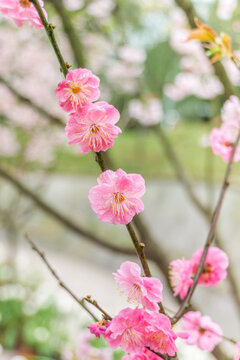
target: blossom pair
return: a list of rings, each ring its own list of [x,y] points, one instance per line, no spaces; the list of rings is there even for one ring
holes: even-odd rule
[[[100,82],[99,78],[87,69],[78,68],[69,72],[66,77],[66,79],[59,83],[56,94],[59,98],[59,103],[63,110],[71,113],[65,129],[66,135],[68,136],[70,145],[79,144],[79,149],[81,153],[87,153],[90,151],[96,151],[94,152],[104,151],[113,146],[115,138],[121,133],[121,129],[115,125],[118,121],[120,117],[118,110],[114,106],[102,101],[93,103],[100,98],[99,82]]]
[[[27,22],[28,22],[30,26],[36,28],[40,29],[44,27],[41,20],[35,7],[32,2],[29,1],[31,0],[0,0],[0,11],[6,16],[12,18],[18,27],[24,26],[23,25]],[[39,4],[42,8],[43,13],[47,18],[47,14],[44,8],[43,9],[44,4],[42,0],[38,0]]]
[[[193,278],[196,272],[200,262],[203,253],[203,249],[199,249],[196,253],[193,254],[189,262],[184,258],[175,260],[170,263],[170,281],[174,291],[174,296],[179,295],[181,299],[185,298],[189,289],[193,284]],[[216,247],[211,247],[208,251],[208,253],[204,263],[203,271],[199,279],[198,284],[205,286],[214,286],[222,280],[226,278],[227,274],[226,270],[229,263],[227,255],[223,251]]]
[[[210,141],[214,154],[221,156],[225,162],[229,162],[232,154],[234,143],[236,142],[238,134],[240,130],[240,100],[235,96],[231,96],[229,100],[226,101],[223,107],[222,113],[222,117],[223,123],[221,127],[212,129],[210,137]],[[233,159],[235,162],[240,160],[240,145],[238,145]]]

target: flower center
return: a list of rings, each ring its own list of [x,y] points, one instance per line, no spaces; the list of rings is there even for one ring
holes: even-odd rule
[[[94,124],[93,124],[90,129],[92,133],[98,133],[100,131],[99,127]]]
[[[123,335],[122,340],[126,345],[131,345],[131,347],[135,347],[139,346],[139,345],[142,341],[142,335],[137,331],[133,328],[128,328],[124,331]]]
[[[150,334],[148,338],[157,348],[159,352],[164,353],[166,352],[166,348],[168,343],[166,336],[163,331],[159,330],[159,331],[154,332]]]
[[[30,8],[31,6],[31,4],[29,0],[19,0],[20,6],[24,8]]]
[[[72,88],[71,88],[73,93],[75,94],[79,93],[81,89],[80,88],[78,85],[74,85],[76,86],[72,86]]]
[[[137,284],[133,284],[128,294],[128,302],[132,303],[131,302],[131,301],[133,302],[137,302],[137,303],[141,302],[142,297],[142,293],[139,285]]]
[[[124,195],[120,194],[122,193],[117,192],[115,194],[114,192],[113,198],[114,196],[114,200],[116,203],[120,203],[124,201],[125,199]]]
[[[199,327],[198,331],[202,336],[206,331],[207,330],[201,327]]]
[[[227,141],[225,141],[223,145],[227,147],[232,147],[233,145],[231,142]]]

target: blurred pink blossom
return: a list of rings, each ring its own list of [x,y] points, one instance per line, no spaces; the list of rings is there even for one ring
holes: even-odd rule
[[[240,360],[240,340],[238,343],[237,341],[236,348],[236,355],[235,355],[233,360]]]
[[[222,341],[222,331],[219,325],[213,322],[209,316],[201,316],[201,313],[199,311],[195,312],[190,311],[185,314],[183,318],[183,322],[182,327],[183,331],[188,333],[189,335],[188,339],[186,340],[189,345],[196,345],[202,350],[211,352],[215,347],[217,345]]]
[[[130,117],[131,117],[139,121],[142,125],[147,126],[155,125],[161,121],[163,116],[163,111],[161,101],[156,97],[150,97],[143,101],[142,101],[138,99],[133,99],[129,101],[129,105],[128,109]]]
[[[227,126],[233,127],[239,129],[240,129],[240,101],[238,97],[233,95],[224,103],[224,105],[222,109],[222,117],[223,123]]]
[[[237,133],[235,129],[225,125],[221,125],[223,126],[220,128],[213,128],[210,135],[210,141],[213,153],[217,155],[220,155],[225,162],[229,162],[230,159],[232,154],[233,146],[233,145],[237,138]],[[235,153],[233,161],[236,162],[240,160],[240,145],[238,145]]]
[[[229,264],[228,255],[220,249],[216,247],[210,247],[205,261],[203,271],[199,279],[198,284],[206,286],[214,286],[227,277],[227,272],[226,270]],[[195,253],[193,254],[190,261],[192,268],[193,274],[195,273],[198,267],[204,249],[200,249]]]
[[[180,259],[178,259],[169,263],[170,267],[169,271],[170,281],[172,287],[174,291],[174,296],[175,296],[179,295],[181,299],[184,299],[186,296],[190,287],[191,287],[193,283],[192,276],[192,267],[190,263],[190,261],[188,261],[184,258]]]

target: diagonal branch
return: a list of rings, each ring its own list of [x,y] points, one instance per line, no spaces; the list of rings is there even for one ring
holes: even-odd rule
[[[31,190],[24,185],[16,178],[12,174],[2,167],[0,167],[0,176],[9,182],[22,193],[29,198],[40,208],[76,234],[81,236],[97,245],[107,249],[113,252],[119,253],[120,252],[130,256],[134,255],[134,251],[130,249],[117,246],[111,243],[109,243],[100,238],[89,231],[82,228],[67,217],[59,212],[48,204],[37,195]]]
[[[211,223],[211,214],[210,209],[201,202],[197,196],[193,188],[192,182],[185,170],[178,156],[171,143],[166,135],[164,131],[160,126],[152,127],[159,140],[161,141],[162,144],[167,157],[172,165],[175,172],[186,193],[193,204],[199,211],[204,217],[210,225]],[[230,284],[233,295],[237,306],[237,309],[240,313],[240,297],[238,291],[238,285],[235,279],[232,269],[231,265],[229,265],[228,272],[228,280]],[[224,250],[223,242],[218,233],[215,237],[215,242],[218,247]]]
[[[219,217],[223,202],[227,189],[229,185],[229,179],[233,164],[233,161],[235,154],[240,138],[240,130],[237,137],[237,138],[234,144],[230,160],[229,161],[224,178],[221,190],[215,210],[212,216],[211,225],[209,231],[199,265],[196,272],[193,280],[193,284],[179,309],[175,315],[172,320],[173,324],[179,321],[190,304],[193,295],[198,283],[199,278],[200,278],[209,249],[214,239],[214,235],[216,227]]]
[[[53,276],[57,281],[60,287],[61,287],[78,303],[83,309],[87,311],[92,318],[96,321],[98,321],[98,320],[95,316],[88,308],[85,303],[85,300],[87,299],[77,297],[67,285],[61,280],[59,276],[50,264],[45,255],[42,251],[38,249],[38,248],[33,241],[29,238],[28,234],[25,234],[25,238],[32,248],[32,250],[36,252],[42,260]]]

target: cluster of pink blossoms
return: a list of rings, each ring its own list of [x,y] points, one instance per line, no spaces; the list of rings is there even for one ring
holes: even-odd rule
[[[200,262],[203,251],[203,249],[199,249],[198,251],[194,253],[189,261],[184,258],[172,261],[170,264],[170,272],[169,270],[171,284],[173,288],[174,292],[174,296],[180,295],[181,300],[185,298],[187,294],[189,289],[193,284],[193,278]],[[197,285],[210,286],[214,286],[227,277],[227,268],[229,263],[227,255],[223,251],[216,247],[211,247],[208,252],[206,259],[204,263],[204,268]]]
[[[79,144],[79,149],[81,153],[96,152],[105,151],[114,145],[114,140],[121,133],[121,129],[115,125],[118,121],[120,117],[118,110],[113,106],[104,101],[98,102],[93,102],[99,99],[100,95],[99,85],[100,81],[90,70],[80,68],[71,71],[67,74],[66,79],[60,82],[56,90],[56,94],[59,98],[59,104],[63,110],[70,113],[69,117],[65,130],[70,145]],[[98,179],[98,185],[92,188],[89,193],[89,199],[92,209],[97,213],[100,220],[104,222],[108,222],[112,224],[127,224],[131,221],[133,217],[144,209],[144,205],[140,199],[145,192],[145,182],[141,175],[135,174],[127,174],[121,168],[115,172],[108,170],[102,173]]]
[[[89,325],[90,331],[98,337],[102,334],[110,347],[115,348],[119,346],[127,353],[130,353],[123,358],[125,360],[154,360],[161,359],[161,357],[153,353],[166,354],[170,356],[174,356],[177,350],[175,342],[177,337],[182,337],[186,339],[187,335],[182,333],[176,334],[172,329],[171,322],[167,316],[159,313],[159,308],[158,304],[162,299],[162,284],[160,280],[156,278],[150,278],[142,277],[140,267],[136,264],[128,261],[123,263],[118,271],[114,275],[117,282],[123,289],[126,292],[128,301],[136,304],[137,306],[142,305],[143,309],[138,307],[134,309],[128,308],[121,310],[119,314],[110,321],[102,321],[98,323]]]
[[[40,29],[44,27],[43,26],[42,22],[34,5],[28,0],[0,0],[0,11],[6,16],[12,18],[18,27],[24,26],[23,25],[27,22],[28,22],[30,26],[36,28]],[[47,17],[47,14],[44,8],[43,9],[44,4],[42,0],[38,0],[40,6],[41,6],[44,13],[45,17]]]
[[[99,78],[87,69],[78,68],[69,72],[66,77],[66,79],[60,82],[56,90],[56,94],[59,98],[59,104],[63,110],[70,113],[68,121],[65,130],[67,137],[68,135],[70,145],[79,144],[79,149],[81,153],[87,153],[91,151],[99,152],[101,151],[105,151],[114,145],[114,138],[117,138],[119,133],[121,133],[121,129],[115,125],[118,121],[120,117],[118,110],[113,106],[105,102],[93,102],[99,99],[100,95],[99,85],[100,81]]]
[[[237,138],[240,127],[240,102],[237,96],[231,96],[225,103],[223,107],[222,113],[222,117],[223,123],[221,127],[212,129],[210,137],[210,141],[214,154],[221,156],[225,162],[229,162],[232,154],[233,146]],[[240,160],[240,145],[238,145],[233,159],[235,162]]]

